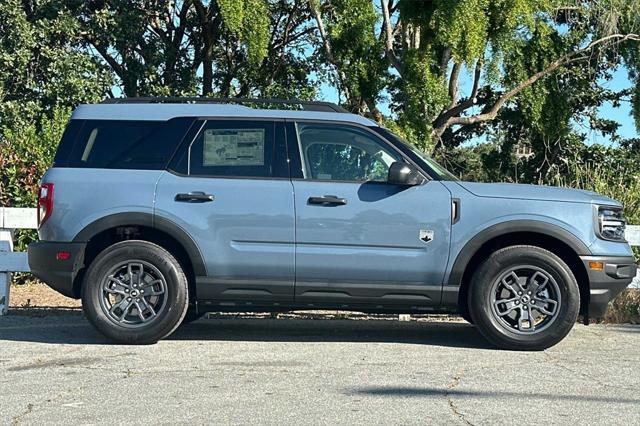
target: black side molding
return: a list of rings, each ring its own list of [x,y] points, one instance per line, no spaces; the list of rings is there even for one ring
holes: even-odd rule
[[[196,276],[207,276],[206,267],[199,249],[193,239],[189,236],[187,232],[178,225],[168,219],[147,213],[137,212],[132,212],[128,213],[119,213],[103,217],[88,225],[74,237],[73,242],[87,242],[94,236],[103,231],[120,226],[143,226],[157,229],[169,235],[182,245],[189,256]]]

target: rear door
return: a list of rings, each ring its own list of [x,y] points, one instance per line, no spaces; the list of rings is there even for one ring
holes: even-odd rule
[[[289,178],[283,122],[212,119],[199,121],[167,172],[160,178],[157,188],[155,214],[170,220],[184,228],[193,239],[203,255],[208,276],[196,277],[198,298],[218,301],[273,302],[293,301],[295,257],[294,248],[295,226],[292,183]]]
[[[448,259],[451,221],[451,194],[440,182],[432,180],[417,186],[400,186],[387,183],[388,167],[395,161],[406,161],[401,153],[369,129],[348,124],[298,122],[290,132],[297,140],[289,144],[300,151],[300,176],[293,180],[296,210],[296,302],[334,302],[340,305],[394,305],[431,306],[440,304],[442,282]]]

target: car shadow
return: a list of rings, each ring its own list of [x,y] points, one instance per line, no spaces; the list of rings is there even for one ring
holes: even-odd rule
[[[559,393],[553,392],[542,393],[538,392],[514,392],[497,390],[489,391],[481,391],[446,388],[424,387],[365,387],[345,389],[345,394],[396,398],[397,397],[411,398],[446,397],[478,398],[483,399],[491,399],[512,398],[520,400],[534,401],[538,402],[573,401],[600,403],[607,404],[627,404],[635,406],[640,402],[640,398],[623,398],[619,396],[597,396],[582,394]]]
[[[414,344],[451,347],[489,349],[494,347],[470,324],[458,322],[426,321],[414,321],[404,322],[388,319],[326,319],[321,315],[310,317],[258,318],[230,315],[224,315],[212,318],[202,319],[190,324],[181,325],[176,331],[165,339],[171,341],[234,341],[277,342],[342,342],[346,343],[369,342]],[[87,321],[79,310],[66,310],[62,311],[30,309],[21,311],[12,310],[9,316],[0,318],[0,340],[61,344],[114,344],[97,332]]]

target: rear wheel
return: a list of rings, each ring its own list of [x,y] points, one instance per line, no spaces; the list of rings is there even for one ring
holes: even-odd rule
[[[577,282],[569,267],[556,255],[539,247],[529,246],[513,246],[495,252],[482,264],[473,276],[469,296],[469,311],[480,331],[486,338],[501,348],[516,350],[542,350],[554,345],[567,335],[577,320],[580,303],[580,296]]]
[[[130,240],[117,243],[109,247],[97,256],[90,266],[85,277],[82,296],[83,309],[88,320],[104,335],[116,341],[124,343],[143,344],[154,343],[172,333],[182,320],[187,310],[188,292],[188,285],[186,277],[178,261],[168,251],[157,245],[146,241]]]

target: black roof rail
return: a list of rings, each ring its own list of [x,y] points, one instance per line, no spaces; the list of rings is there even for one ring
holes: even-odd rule
[[[189,103],[234,104],[257,104],[299,106],[306,111],[348,113],[350,112],[334,103],[322,101],[313,101],[294,99],[293,100],[260,98],[255,99],[245,98],[217,98],[195,97],[128,97],[126,98],[108,98],[101,102],[104,104],[134,104],[157,103]]]

